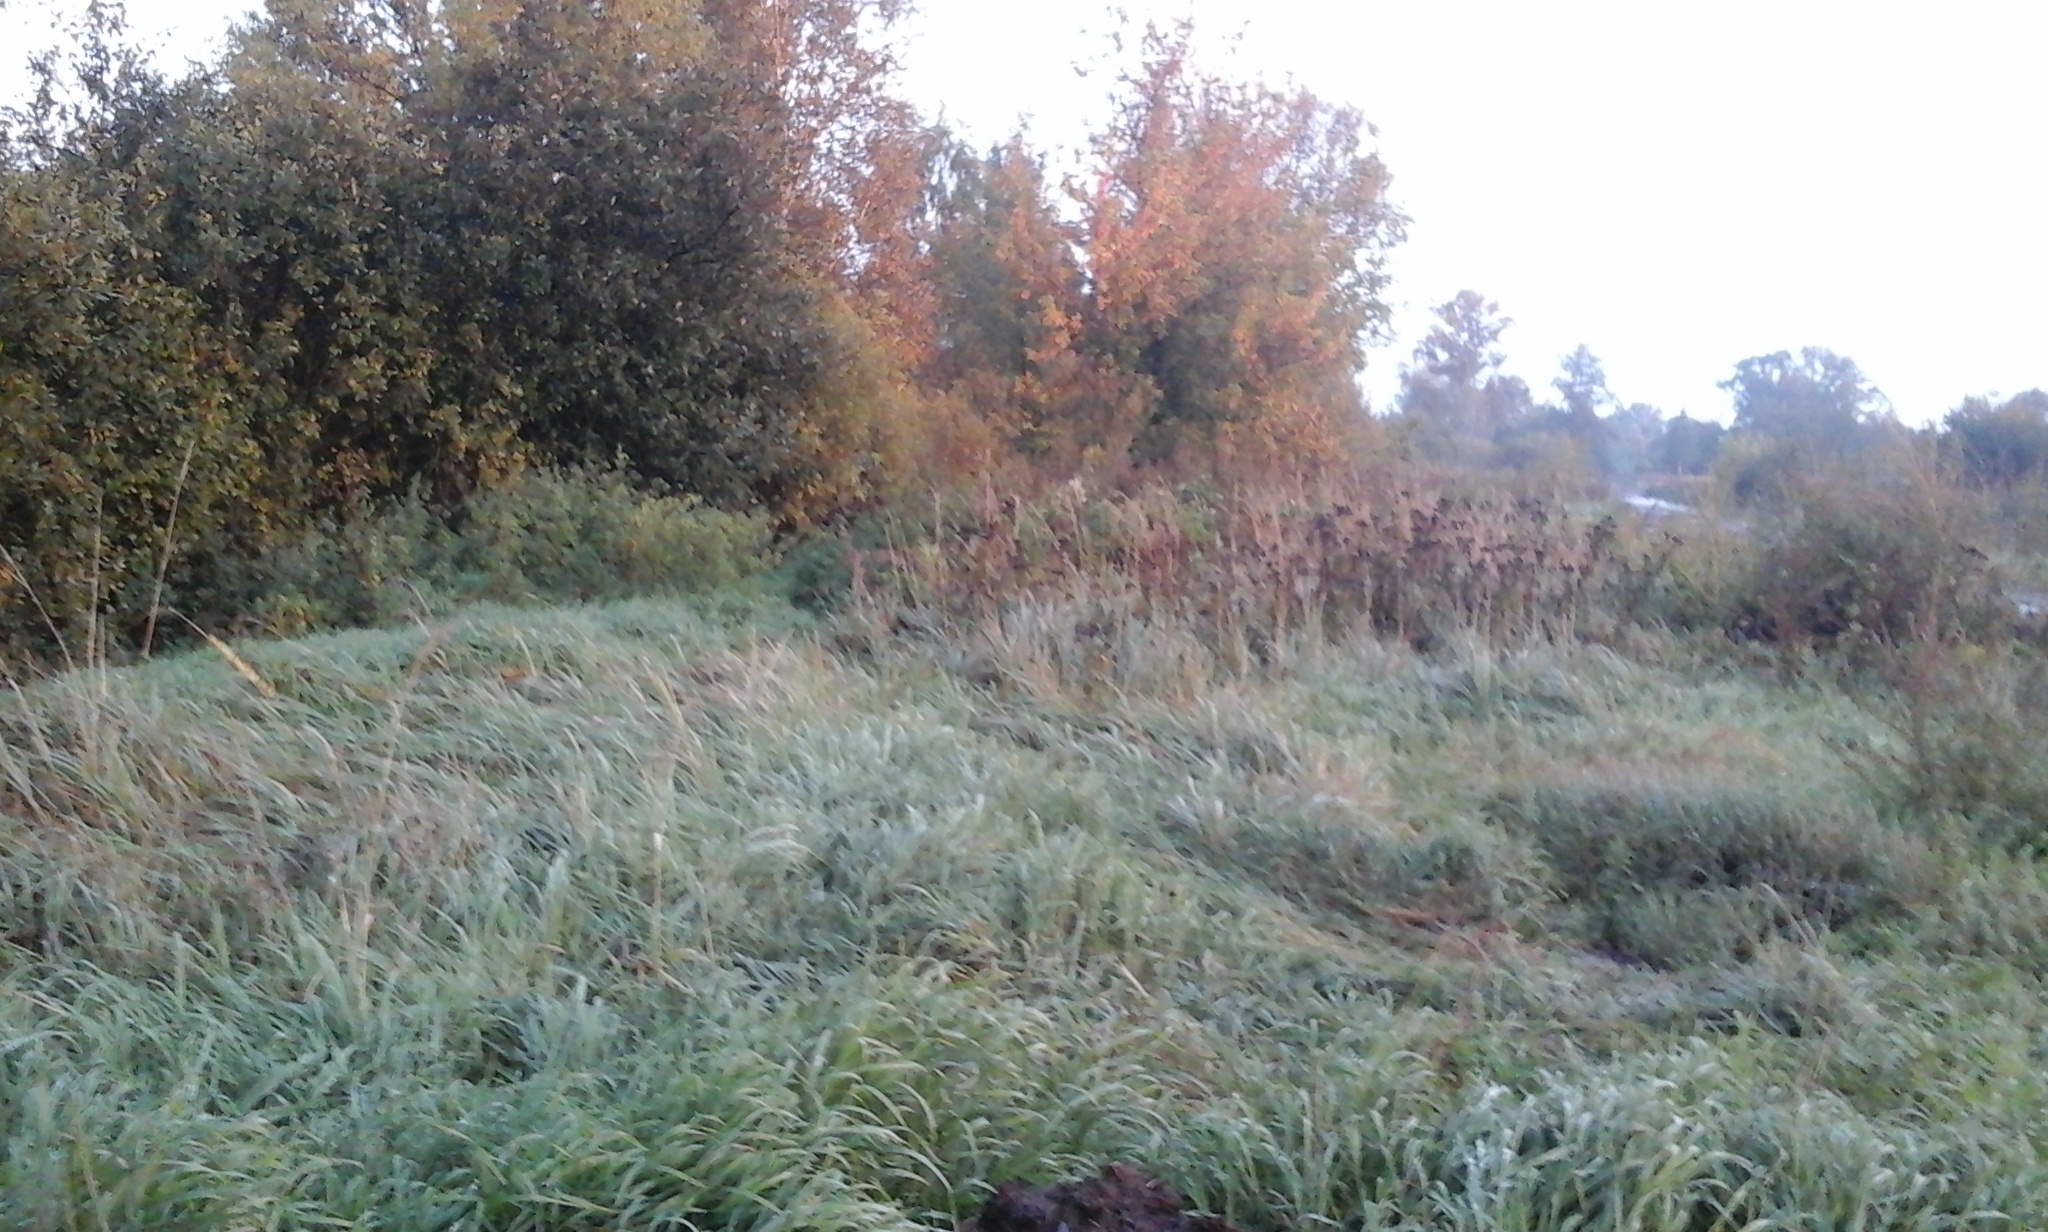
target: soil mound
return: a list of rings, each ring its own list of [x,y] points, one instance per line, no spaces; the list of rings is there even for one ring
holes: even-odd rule
[[[1045,1187],[1031,1187],[1018,1180],[1005,1183],[989,1198],[977,1216],[962,1223],[961,1232],[1236,1232],[1230,1225],[1216,1218],[1187,1216],[1182,1197],[1168,1185],[1121,1164],[1109,1164],[1095,1178]]]

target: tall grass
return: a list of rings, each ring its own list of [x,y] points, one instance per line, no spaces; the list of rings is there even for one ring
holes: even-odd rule
[[[1177,618],[1233,667],[1269,660],[1279,645],[1300,635],[1340,637],[1359,630],[1430,645],[1457,631],[1508,640],[1611,630],[1622,615],[1636,615],[1668,559],[1670,545],[1646,534],[1626,534],[1612,516],[1576,516],[1552,505],[1441,489],[1416,472],[1376,482],[1360,478],[1304,489],[1266,488],[1220,493],[1152,488],[1117,496],[1095,496],[1076,483],[1032,503],[985,493],[979,503],[940,508],[897,549],[862,554],[855,586],[863,598],[879,594],[924,609],[985,618],[1014,607],[1019,596],[1071,601],[1082,594],[1100,609],[1089,622],[1099,628],[1121,615]]]
[[[1246,1228],[1983,1228],[2038,1225],[2048,1215],[2034,1050],[2048,1014],[2031,975],[2048,906],[2028,857],[1968,858],[1899,822],[1840,749],[1881,732],[1842,698],[1725,674],[1648,667],[1565,639],[1503,646],[1451,631],[1429,656],[1361,632],[1279,630],[1266,661],[1233,662],[1182,596],[1087,638],[1055,587],[940,620],[879,603],[824,624],[762,599],[715,598],[525,612],[479,606],[444,624],[233,646],[153,663],[18,686],[0,711],[0,1227],[679,1228],[948,1227],[1005,1178],[1049,1179],[1128,1159]],[[1646,960],[1609,943],[1587,914],[1682,891],[1708,898],[1755,890],[1772,926]],[[1711,886],[1693,872],[1749,861]]]

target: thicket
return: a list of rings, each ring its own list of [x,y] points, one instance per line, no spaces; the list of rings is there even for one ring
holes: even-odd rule
[[[444,616],[467,603],[579,602],[714,590],[757,578],[774,568],[781,555],[768,517],[709,508],[696,498],[649,493],[615,473],[562,473],[528,470],[464,502],[460,523],[452,527],[428,499],[415,495],[362,518],[324,520],[305,533],[245,563],[230,579],[246,597],[237,630],[280,635]]]
[[[1364,417],[1353,379],[1362,342],[1384,317],[1378,256],[1400,230],[1358,118],[1310,98],[1205,78],[1188,64],[1186,31],[1148,36],[1095,152],[1098,175],[1070,212],[1021,142],[980,157],[928,127],[888,92],[895,0],[617,4],[532,0],[439,6],[408,0],[279,0],[237,34],[219,64],[176,78],[155,73],[124,41],[111,9],[92,9],[71,58],[42,60],[43,91],[8,118],[0,191],[4,295],[0,636],[46,645],[89,629],[115,647],[156,640],[171,608],[218,626],[250,613],[250,564],[418,501],[458,533],[474,500],[530,468],[615,468],[637,486],[771,519],[784,530],[845,518],[915,489],[997,475],[1025,487],[1082,473],[1126,482],[1135,470],[1240,478],[1344,459]]]
[[[1816,347],[1743,361],[1727,385],[1738,403],[1734,431],[1620,401],[1586,347],[1565,359],[1551,406],[1502,370],[1500,307],[1463,293],[1417,349],[1393,417],[1368,416],[1353,378],[1387,315],[1382,259],[1403,228],[1359,117],[1304,95],[1220,80],[1193,67],[1185,28],[1140,39],[1082,175],[1058,182],[1021,138],[979,153],[926,126],[890,91],[892,2],[873,0],[638,6],[519,0],[443,9],[410,0],[279,0],[212,67],[173,79],[146,68],[102,9],[6,128],[0,244],[8,311],[0,325],[0,639],[40,653],[87,641],[119,651],[205,628],[301,628],[384,619],[465,596],[585,597],[695,584],[763,561],[762,524],[786,540],[817,528],[925,558],[922,586],[953,597],[1045,586],[1049,559],[1132,577],[1144,604],[1171,600],[1251,647],[1304,623],[1430,639],[1453,627],[1606,637],[1627,624],[1715,630],[1789,649],[2003,636],[2012,582],[1991,567],[2024,555],[2040,399],[1971,402],[1921,439],[1899,429],[1854,363]],[[1619,487],[1682,493],[1714,517],[1674,531],[1590,511]],[[728,547],[729,568],[653,567],[652,525]],[[830,537],[798,551],[797,572],[839,573]],[[574,568],[562,547],[575,500],[588,504]]]
[[[0,546],[9,553],[8,633],[32,636],[111,619],[130,636],[172,602],[218,620],[235,615],[229,575],[325,521],[358,519],[419,493],[455,522],[467,500],[530,465],[630,461],[631,474],[731,505],[788,509],[855,496],[861,466],[825,456],[858,399],[838,396],[846,341],[827,304],[836,291],[790,235],[785,205],[816,152],[799,149],[774,87],[721,45],[740,36],[706,12],[544,4],[431,11],[418,5],[279,5],[246,31],[217,70],[171,81],[143,69],[104,20],[89,27],[72,76],[50,75],[40,107],[12,119],[5,179],[7,440],[0,449]]]

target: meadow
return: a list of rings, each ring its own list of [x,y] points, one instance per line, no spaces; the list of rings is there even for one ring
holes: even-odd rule
[[[1734,360],[1727,424],[1620,398],[1587,345],[1535,389],[1500,345],[1512,318],[1476,288],[1441,303],[1405,360],[1377,355],[1402,315],[1387,263],[1409,227],[1369,118],[1287,83],[1216,76],[1189,26],[1113,21],[1097,126],[1069,159],[1016,138],[979,149],[897,92],[900,0],[270,0],[202,63],[161,67],[111,3],[67,17],[0,130],[0,1231],[957,1229],[997,1190],[1129,1166],[1242,1232],[2005,1229],[2048,1227],[2048,996],[2048,392],[1967,396],[1940,422],[1910,428],[1853,360],[1812,345]],[[1359,376],[1399,362],[1399,392],[1369,408]]]
[[[773,579],[727,580],[689,595],[532,607],[471,603],[381,628],[228,644],[19,680],[0,713],[0,1228],[947,1229],[1010,1177],[1045,1182],[1128,1161],[1244,1229],[1990,1229],[2048,1225],[2048,1178],[2039,1161],[2048,1033],[2048,880],[2017,819],[1928,794],[1993,743],[1930,735],[1937,704],[1886,708],[1843,670],[1772,671],[1718,633],[1458,622],[1393,634],[1369,621],[1233,622],[1212,593],[1054,567],[998,595],[971,584],[992,536],[974,551],[881,553],[836,607],[795,606]]]

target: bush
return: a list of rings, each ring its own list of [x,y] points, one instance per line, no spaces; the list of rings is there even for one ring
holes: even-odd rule
[[[112,214],[52,183],[22,177],[0,184],[0,506],[0,641],[75,652],[112,626],[139,635],[149,623],[164,571],[204,579],[206,561],[181,547],[196,541],[217,552],[225,539],[263,524],[258,464],[217,338],[200,323],[194,301],[139,269],[132,239]]]
[[[1754,434],[1739,434],[1728,438],[1720,448],[1709,473],[1709,489],[1716,504],[1739,509],[1776,509],[1790,501],[1800,475],[1809,464],[1807,453],[1795,445]]]
[[[1617,778],[1540,787],[1496,799],[1490,810],[1499,820],[1529,835],[1543,854],[1565,902],[1573,904],[1586,940],[1629,960],[1666,968],[1749,961],[1774,938],[1798,939],[1822,930],[1886,918],[1928,894],[1932,864],[1925,848],[1868,814],[1803,804],[1770,793],[1710,784]]]
[[[774,566],[773,531],[766,517],[712,510],[691,497],[647,495],[612,473],[532,471],[470,501],[453,527],[416,496],[361,521],[332,522],[261,560],[245,580],[245,606],[258,624],[277,632],[387,622],[408,613],[479,600],[510,602],[591,601],[637,595],[702,591],[742,581]]]
[[[1664,570],[1655,576],[1641,613],[1674,630],[1716,632],[1745,629],[1756,607],[1755,588],[1766,546],[1746,527],[1707,516],[1689,519],[1673,536],[1675,543]]]
[[[1798,481],[1782,522],[1762,532],[1763,547],[1756,571],[1736,608],[1735,628],[1738,633],[1784,644],[1830,646],[1872,641],[1886,644],[1986,637],[2011,624],[1998,579],[1987,555],[1976,545],[1981,535],[1968,502],[1933,475],[1909,465],[1876,476],[1808,475]]]
[[[1167,616],[1181,618],[1219,662],[1234,669],[1271,662],[1282,645],[1371,632],[1431,645],[1464,633],[1505,640],[1597,634],[1634,615],[1666,561],[1661,542],[1627,534],[1614,517],[1583,517],[1543,502],[1447,491],[1419,472],[1397,470],[1381,476],[1360,475],[1307,491],[1286,487],[1249,487],[1225,494],[1158,488],[1099,498],[1077,483],[1036,501],[987,498],[970,507],[940,507],[905,549],[881,555],[871,582],[894,601],[978,620],[1032,600],[1068,603],[1083,595],[1103,601],[1105,617],[1085,621],[1104,633],[1123,616],[1158,626]]]
[[[1893,740],[1866,751],[1860,763],[1879,791],[1904,814],[1953,814],[1969,819],[1983,838],[1998,847],[2039,849],[2048,838],[2048,663],[2036,649],[2008,644],[1995,647],[1922,645],[1901,650],[1884,663],[1884,687],[1864,702],[1891,730]]]
[[[705,507],[697,498],[644,494],[614,474],[533,472],[470,503],[450,554],[452,580],[479,579],[482,595],[506,599],[594,599],[660,592],[703,590],[735,582],[771,567],[771,530],[766,517],[731,513]]]

